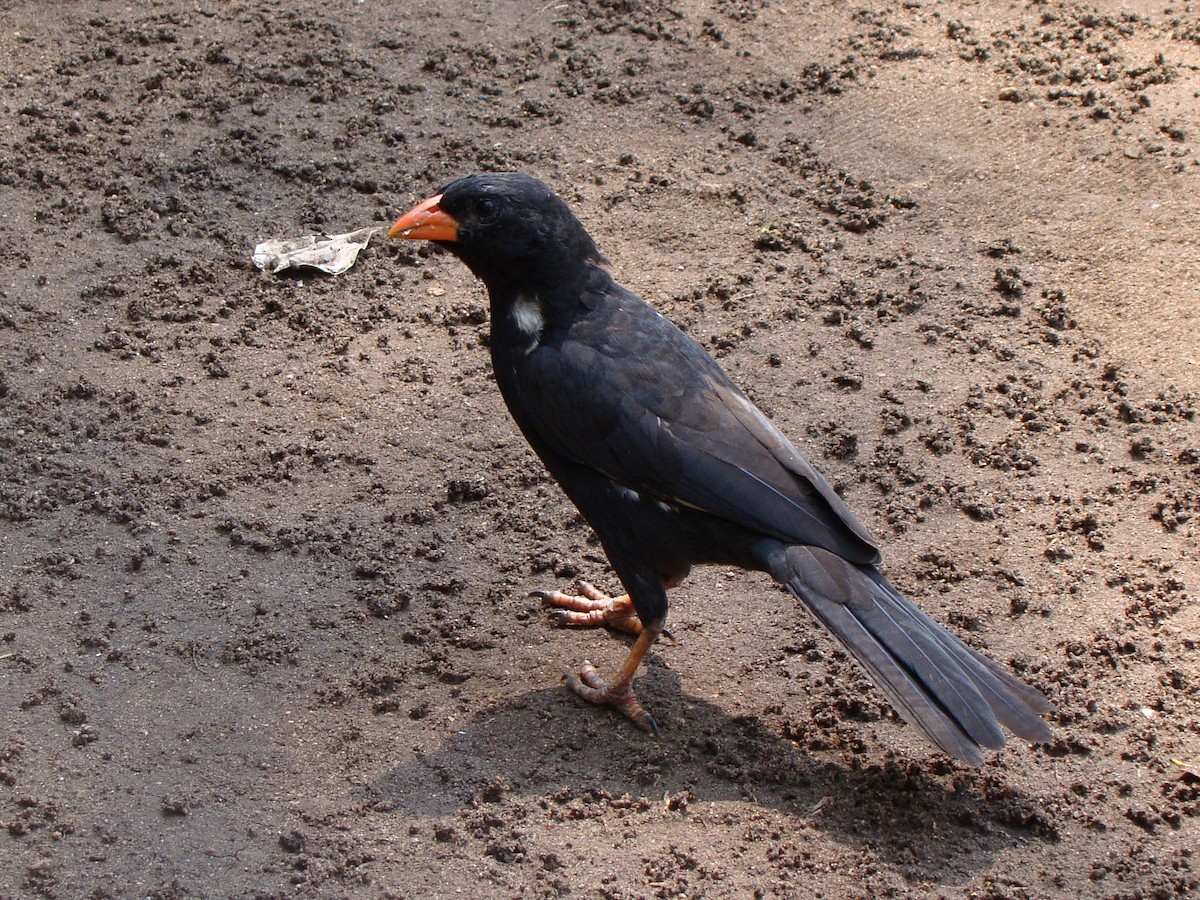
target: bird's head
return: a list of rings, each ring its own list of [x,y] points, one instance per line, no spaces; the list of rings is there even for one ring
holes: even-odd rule
[[[439,193],[419,203],[392,225],[388,232],[388,238],[430,240],[457,255],[494,292],[531,290],[541,292],[563,288],[587,274],[588,264],[603,262],[593,241],[565,203],[541,181],[521,173],[486,173],[467,176],[450,183]]]

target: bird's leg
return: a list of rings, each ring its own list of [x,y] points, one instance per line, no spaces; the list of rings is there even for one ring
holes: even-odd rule
[[[593,703],[613,706],[630,719],[642,730],[658,735],[658,727],[654,720],[645,710],[633,692],[632,685],[635,674],[646,652],[661,632],[661,626],[644,626],[639,634],[628,657],[611,684],[606,684],[589,660],[585,660],[578,675],[569,673],[563,677],[568,688],[581,697]]]
[[[611,597],[582,580],[575,583],[581,595],[571,595],[556,591],[535,591],[530,595],[540,598],[552,622],[563,627],[608,627],[637,635],[642,634],[643,626],[628,594],[617,597]]]

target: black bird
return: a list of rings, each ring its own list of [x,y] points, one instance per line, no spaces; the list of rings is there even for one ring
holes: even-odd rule
[[[561,625],[609,625],[638,634],[628,659],[610,684],[588,662],[564,680],[575,693],[592,702],[613,705],[648,732],[658,728],[632,692],[633,677],[647,649],[663,633],[668,609],[667,589],[679,584],[695,564],[720,564],[767,572],[790,591],[829,629],[899,712],[944,752],[974,766],[984,759],[980,748],[999,748],[1006,742],[1002,726],[1029,742],[1046,741],[1052,733],[1039,715],[1052,709],[1044,696],[950,634],[901,595],[879,571],[880,549],[839,496],[788,439],[750,402],[708,353],[649,305],[613,280],[593,240],[565,203],[539,180],[524,174],[500,173],[462,177],[412,209],[392,225],[388,237],[429,240],[457,255],[485,284],[490,295],[492,360],[498,385],[516,424],[597,535],[627,595],[612,599],[581,583],[582,596],[537,592]]]

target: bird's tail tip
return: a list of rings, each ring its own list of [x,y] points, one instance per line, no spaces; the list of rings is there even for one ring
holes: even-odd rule
[[[1042,716],[1054,711],[1046,696],[943,628],[903,596],[872,566],[858,566],[820,548],[792,545],[769,559],[771,574],[799,598],[857,662],[903,718],[946,753],[970,765],[981,765],[984,749],[999,749],[1006,744],[1005,729],[1030,744],[1052,740],[1053,732]]]

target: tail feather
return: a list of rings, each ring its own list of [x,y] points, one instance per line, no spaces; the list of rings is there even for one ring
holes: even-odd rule
[[[868,570],[867,575],[896,602],[903,605],[949,652],[956,655],[962,665],[974,673],[975,683],[1002,726],[1030,743],[1051,740],[1052,732],[1040,715],[1053,712],[1053,706],[1041,692],[1019,680],[994,661],[952,635],[904,597],[876,570]]]
[[[806,546],[790,546],[770,558],[770,573],[796,595],[842,644],[906,721],[919,729],[944,752],[974,766],[983,762],[981,748],[999,749],[1006,742],[1002,727],[1029,741],[1048,740],[1051,731],[1039,715],[1051,709],[1044,696],[950,634],[900,594],[876,569],[855,565],[828,551]]]
[[[873,635],[869,629],[844,606],[826,601],[818,595],[809,595],[793,581],[785,584],[804,601],[820,620],[863,668],[879,690],[908,723],[918,728],[942,751],[971,765],[978,765],[984,760],[979,748],[948,713],[923,690],[913,688],[918,686],[895,658],[892,650]]]
[[[973,675],[939,639],[912,616],[908,606],[895,603],[886,596],[877,599],[873,608],[861,610],[852,609],[852,613],[902,662],[905,675],[920,682],[928,693],[934,697],[957,724],[978,745],[994,749],[1002,747],[1005,741],[1003,733],[981,693]]]

